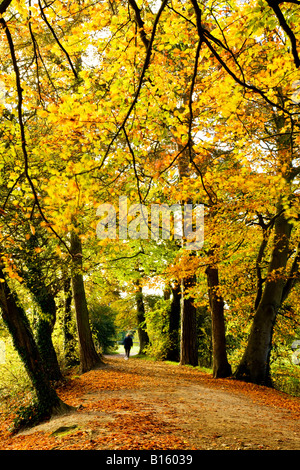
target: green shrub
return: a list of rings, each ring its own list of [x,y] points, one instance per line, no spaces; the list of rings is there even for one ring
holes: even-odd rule
[[[0,397],[11,396],[16,394],[21,391],[24,392],[27,390],[31,390],[32,386],[30,380],[23,364],[18,354],[14,348],[12,342],[10,338],[4,338],[5,350],[5,361],[0,364]]]
[[[93,304],[89,308],[90,318],[92,326],[92,330],[96,340],[96,342],[104,355],[115,350],[116,348],[116,330],[114,320],[115,322],[115,313],[109,306],[98,304]]]
[[[154,358],[162,360],[166,358],[167,351],[170,346],[170,342],[171,340],[168,333],[169,327],[169,316],[170,302],[169,300],[159,299],[154,305],[153,309],[146,309],[145,317],[146,317],[147,332],[149,337],[150,343],[146,347],[145,353],[149,355],[154,357]]]

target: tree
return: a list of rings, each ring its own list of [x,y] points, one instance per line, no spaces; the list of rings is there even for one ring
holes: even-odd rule
[[[73,329],[75,330],[75,326],[73,321],[71,305],[72,305],[72,299],[71,278],[67,277],[64,282],[64,302],[63,325],[64,347],[64,356],[65,362],[67,366],[72,366],[78,364],[77,353],[76,347],[77,343]]]
[[[181,280],[181,333],[180,362],[182,365],[189,364],[194,366],[198,366],[198,354],[197,331],[196,308],[194,304],[194,300],[190,291],[196,284],[196,275],[192,273],[188,276],[183,277]],[[180,155],[178,159],[178,165],[179,181],[183,179],[183,181],[191,176],[190,157],[189,147],[179,144],[179,151]],[[191,198],[186,198],[188,199],[184,202],[191,205],[193,202]],[[195,254],[191,253],[188,257],[192,258]],[[183,102],[187,101],[185,95],[183,98]],[[187,264],[190,264],[187,259]]]
[[[64,413],[73,408],[60,400],[55,391],[51,386],[31,330],[26,314],[8,285],[6,278],[3,272],[5,268],[2,263],[0,271],[0,303],[3,319],[12,337],[16,349],[27,370],[37,397],[37,405],[33,407],[33,412],[29,415],[33,422],[37,422],[55,414]],[[27,425],[31,422],[21,418],[18,426]]]
[[[31,236],[27,242],[27,257],[25,254],[26,270],[21,273],[22,276],[40,308],[41,312],[39,316],[36,329],[37,343],[44,365],[45,369],[50,380],[55,381],[60,381],[62,377],[56,353],[52,340],[52,335],[56,320],[56,305],[54,295],[49,285],[47,287],[41,266],[44,261],[39,258],[39,254],[35,250],[39,251],[40,248],[36,234]]]
[[[166,355],[166,360],[174,361],[178,362],[180,359],[180,340],[179,336],[180,328],[180,311],[181,291],[181,287],[179,283],[175,283],[173,286],[171,283],[170,287],[172,294],[172,298],[170,307],[169,312],[169,325],[168,327],[169,345],[167,348]]]
[[[114,350],[116,345],[116,335],[115,318],[116,312],[110,307],[100,303],[94,303],[89,307],[89,311],[92,325],[92,331],[96,336],[98,344],[103,354],[108,354]]]
[[[73,266],[72,277],[72,282],[73,296],[76,314],[78,337],[79,344],[80,364],[81,372],[84,373],[99,365],[103,362],[100,356],[97,352],[94,345],[89,319],[89,315],[82,272],[82,247],[79,235],[74,230],[71,234],[70,248],[72,255]]]
[[[213,375],[215,378],[222,377],[227,377],[232,374],[231,367],[227,359],[224,312],[224,301],[221,294],[219,292],[219,280],[218,269],[213,266],[207,266],[206,271],[208,286],[209,301],[212,314],[212,337],[213,359]]]
[[[167,2],[104,1],[99,3],[59,1],[50,5],[39,2],[38,6],[4,0],[0,6],[3,40],[1,74],[7,90],[7,100],[1,121],[1,142],[3,211],[8,211],[1,237],[8,253],[14,253],[10,246],[17,241],[12,203],[18,203],[30,220],[38,212],[41,225],[58,241],[63,261],[71,260],[75,306],[82,353],[89,357],[85,369],[98,361],[92,344],[83,273],[90,282],[96,269],[113,272],[125,283],[129,263],[115,271],[116,259],[141,260],[143,271],[162,273],[166,281],[180,280],[182,287],[182,360],[196,364],[196,302],[207,302],[209,296],[213,321],[213,337],[216,367],[221,370],[227,362],[225,346],[224,302],[229,319],[241,323],[252,314],[264,333],[250,333],[249,343],[261,344],[259,361],[250,373],[249,365],[253,347],[246,348],[242,378],[265,382],[267,369],[264,365],[270,354],[273,324],[281,307],[298,279],[297,201],[295,186],[300,167],[297,159],[299,116],[298,105],[292,104],[299,63],[297,40],[299,34],[298,3],[290,2],[278,5],[271,1],[223,2],[214,3],[194,0]],[[113,203],[121,194],[127,194],[130,202],[150,204],[158,199],[170,203],[205,203],[208,230],[205,248],[202,253],[187,254],[175,243],[164,240],[156,251],[150,242],[145,250],[139,242],[95,242],[95,207],[102,202]],[[271,286],[274,286],[276,308],[263,307],[265,300],[271,301]],[[275,159],[274,138],[277,134],[286,141],[277,142],[282,157]],[[271,129],[272,119],[284,119],[283,124]],[[257,239],[257,220],[262,228],[262,244]],[[239,259],[241,279],[233,272]],[[267,189],[271,182],[272,201],[268,201]],[[208,287],[202,284],[204,268],[207,275]],[[226,231],[227,223],[232,230],[229,241]],[[278,114],[270,120],[270,109]],[[129,275],[130,292],[134,276]],[[30,209],[23,208],[31,198]],[[251,291],[248,297],[244,294],[249,286]],[[80,233],[74,232],[74,226],[81,228]],[[265,260],[272,254],[270,265]],[[252,287],[257,281],[257,293]],[[280,86],[284,95],[277,94]]]
[[[239,378],[247,379],[256,383],[271,384],[270,371],[270,356],[272,348],[272,337],[277,315],[283,303],[290,293],[291,283],[294,285],[297,278],[298,254],[296,250],[293,261],[289,269],[288,262],[291,255],[290,246],[292,232],[295,228],[295,221],[288,210],[294,198],[293,191],[293,181],[300,169],[294,165],[294,157],[297,146],[291,129],[282,115],[273,112],[273,131],[277,157],[283,182],[282,191],[278,198],[275,214],[267,224],[263,217],[259,215],[259,223],[263,230],[263,238],[257,262],[258,281],[258,294],[256,300],[256,309],[250,334],[246,349],[235,375]],[[270,259],[265,279],[262,282],[261,263],[269,236],[269,230],[274,228],[274,236]],[[280,98],[284,101],[281,90]]]
[[[137,326],[139,341],[139,354],[143,354],[146,346],[149,342],[148,334],[146,329],[145,308],[143,298],[143,292],[141,283],[139,279],[135,282],[136,286],[135,296],[136,302],[137,318],[138,328]]]

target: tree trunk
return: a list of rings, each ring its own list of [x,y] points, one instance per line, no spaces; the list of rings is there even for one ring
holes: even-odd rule
[[[38,286],[39,290],[35,288],[32,290],[42,312],[42,316],[39,318],[37,328],[37,344],[49,378],[52,381],[58,381],[63,378],[60,369],[55,349],[52,340],[52,335],[56,319],[56,307],[55,300],[51,294],[47,290],[46,286]]]
[[[224,302],[222,297],[218,291],[219,289],[219,276],[217,267],[208,266],[206,269],[208,288],[209,301],[212,320],[212,336],[213,358],[213,376],[216,378],[222,378],[230,376],[232,374],[231,367],[227,360],[224,313]]]
[[[23,309],[13,293],[11,292],[1,268],[0,269],[0,303],[3,319],[12,337],[14,345],[26,369],[35,391],[37,398],[39,407],[42,412],[39,419],[49,418],[51,415],[68,411],[72,408],[60,400],[55,391],[51,386],[46,373],[44,367],[40,354],[27,318]]]
[[[236,378],[262,385],[271,385],[270,372],[270,357],[272,346],[272,340],[273,330],[278,310],[282,303],[283,295],[285,284],[285,269],[287,264],[289,243],[291,232],[291,226],[284,214],[282,206],[280,202],[277,213],[280,214],[275,221],[275,236],[271,259],[269,264],[268,273],[263,294],[255,314],[246,349],[239,365],[235,373]]]
[[[145,328],[145,309],[143,300],[142,285],[141,287],[138,280],[136,284],[137,285],[137,289],[135,297],[136,298],[137,312],[138,329],[139,343],[140,345],[139,350],[139,354],[143,354],[145,348],[148,343],[149,345],[149,339],[148,334]]]
[[[89,320],[89,315],[82,272],[82,248],[81,241],[78,235],[73,231],[71,235],[71,250],[73,266],[72,279],[73,296],[76,314],[77,329],[78,335],[79,345],[80,367],[81,373],[86,372],[99,365],[104,363],[96,351],[93,340]]]
[[[53,327],[51,322],[47,319],[40,318],[38,321],[37,330],[37,343],[42,359],[44,363],[46,372],[51,382],[52,381],[59,381],[63,378],[58,361],[57,356],[52,340]]]
[[[68,276],[64,283],[64,297],[65,295],[64,304],[63,331],[64,339],[64,357],[66,366],[73,366],[78,364],[76,349],[76,339],[72,332],[73,321],[72,320],[72,311],[71,307],[72,301],[72,295],[71,280]]]
[[[176,284],[175,287],[172,287],[172,294],[173,296],[170,308],[169,321],[169,329],[168,331],[170,344],[167,350],[166,355],[166,360],[172,361],[176,361],[176,362],[180,360],[180,339],[179,335],[180,321],[180,306],[181,292],[181,288],[180,284]]]
[[[63,378],[60,369],[56,353],[52,339],[52,335],[56,320],[56,306],[55,299],[45,282],[41,266],[41,261],[34,254],[34,248],[38,246],[38,240],[36,236],[31,236],[28,242],[28,247],[31,252],[27,260],[26,265],[29,272],[24,272],[27,286],[33,295],[42,312],[39,316],[36,332],[36,339],[40,354],[44,364],[45,370],[48,374],[48,378],[52,381],[58,381]]]
[[[184,365],[187,364],[194,366],[198,366],[198,349],[197,322],[196,309],[192,298],[190,297],[186,298],[186,289],[188,289],[196,284],[196,276],[193,275],[188,278],[181,280],[181,327],[180,350],[180,364]],[[181,181],[185,178],[190,178],[191,176],[190,156],[188,148],[184,149],[182,144],[178,144],[178,150],[181,152],[178,159],[178,165],[179,177]],[[187,105],[189,98],[186,93],[183,97],[183,100]],[[194,202],[188,199],[184,202],[191,204]],[[182,232],[184,234],[184,222]]]
[[[194,305],[193,299],[190,297],[186,298],[185,290],[189,288],[196,283],[196,276],[193,276],[188,279],[182,280],[181,285],[181,336],[180,359],[180,364],[183,365],[189,364],[187,365],[198,366],[198,351],[197,330],[197,326],[196,309]]]

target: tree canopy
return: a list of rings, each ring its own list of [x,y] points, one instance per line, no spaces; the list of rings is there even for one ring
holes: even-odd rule
[[[67,296],[66,283],[71,279],[80,353],[79,358],[83,373],[103,361],[94,344],[88,309],[89,298],[100,305],[119,309],[120,324],[132,327],[132,310],[137,309],[136,329],[150,335],[139,339],[153,352],[160,330],[167,357],[175,343],[180,363],[197,364],[202,333],[211,338],[215,377],[233,375],[237,378],[262,384],[271,384],[271,355],[279,344],[288,345],[299,333],[299,234],[300,114],[299,2],[266,0],[165,0],[161,1],[109,0],[5,0],[1,2],[0,119],[1,282],[0,303],[5,323],[9,320],[8,295],[12,291],[17,299],[24,288],[30,291],[40,310],[40,324],[49,323],[48,339],[53,334],[59,296]],[[149,208],[155,204],[161,207],[192,205],[202,207],[204,212],[204,243],[200,250],[188,250],[185,237],[176,237],[175,223],[171,223],[168,237],[151,238],[152,215]],[[98,207],[115,209],[116,237],[97,237]],[[166,295],[156,304],[147,303],[147,289],[158,287]],[[124,216],[131,235],[122,226],[120,200],[126,196],[128,212]],[[146,236],[142,235],[143,217],[141,204],[147,209]],[[181,308],[181,324],[174,312],[175,304]],[[208,311],[211,319],[211,328],[204,327]],[[179,293],[182,299],[181,306],[177,303]]]

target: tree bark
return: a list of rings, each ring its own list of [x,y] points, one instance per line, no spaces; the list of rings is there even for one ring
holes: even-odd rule
[[[72,276],[72,284],[73,296],[76,314],[76,319],[79,345],[80,367],[81,373],[86,372],[103,363],[95,348],[92,336],[89,320],[89,315],[86,298],[84,282],[82,272],[82,247],[80,237],[73,231],[71,234],[71,244],[70,249],[72,256],[73,269]]]
[[[274,227],[275,233],[274,244],[268,270],[268,274],[265,285],[264,291],[257,309],[255,313],[246,349],[239,365],[235,373],[236,378],[262,385],[271,386],[270,369],[270,357],[272,346],[272,340],[273,330],[278,310],[282,303],[285,284],[285,273],[288,257],[289,241],[291,233],[291,225],[286,218],[284,213],[282,204],[278,203],[277,213],[280,214],[276,219]]]
[[[140,342],[139,350],[139,354],[143,354],[145,348],[148,343],[149,345],[149,337],[147,332],[145,328],[145,309],[143,299],[142,285],[141,287],[139,281],[137,281],[136,286],[137,284],[137,289],[135,297],[136,298],[137,312],[138,330],[139,344]]]
[[[34,388],[40,408],[43,412],[40,419],[47,418],[54,414],[68,411],[73,408],[64,403],[57,395],[55,391],[51,386],[44,368],[44,365],[27,318],[25,313],[15,295],[12,292],[0,267],[0,303],[3,319],[12,337],[14,345],[25,367]]]
[[[27,286],[33,295],[42,312],[39,315],[36,331],[36,337],[37,345],[47,373],[48,377],[51,381],[59,381],[63,378],[58,361],[57,356],[52,339],[52,335],[56,320],[56,305],[54,296],[46,284],[41,267],[41,261],[34,253],[34,248],[38,246],[38,238],[33,234],[28,241],[29,256],[26,260],[26,266],[28,271],[22,273],[22,277],[25,277]]]
[[[294,179],[298,174],[292,164],[294,150],[292,144],[294,137],[293,132],[283,131],[286,125],[286,117],[273,111],[270,115],[276,140],[278,159],[283,177],[286,183],[285,198],[280,196],[277,204],[274,225],[274,243],[262,294],[257,305],[245,352],[235,373],[236,378],[268,386],[272,385],[270,374],[270,359],[272,348],[273,331],[278,311],[293,285],[298,268],[299,257],[297,252],[289,277],[286,272],[289,251],[289,243],[292,229],[292,225],[286,217],[284,203],[287,195],[292,195],[292,189],[291,185]],[[279,85],[276,89],[277,99],[284,105],[287,100]],[[263,221],[259,224],[264,227]],[[263,244],[260,249],[264,250]]]
[[[72,311],[71,307],[72,301],[72,295],[71,278],[67,277],[64,282],[64,311],[63,324],[64,346],[64,357],[66,366],[72,366],[78,364],[76,349],[76,339],[72,332],[72,324],[73,326],[72,317]]]
[[[181,327],[180,350],[180,364],[184,365],[187,364],[194,366],[198,366],[198,348],[197,325],[196,309],[192,298],[186,296],[186,290],[190,288],[196,284],[196,275],[192,275],[189,277],[181,280]],[[181,152],[178,161],[178,165],[179,177],[181,181],[185,178],[190,178],[191,176],[190,156],[188,148],[184,148],[182,144],[178,144],[178,148]],[[184,102],[188,104],[188,96],[185,94],[183,98]],[[186,203],[192,204],[194,202],[188,199]],[[184,233],[184,222],[183,227],[182,233]],[[190,256],[194,256],[192,252]]]
[[[57,356],[52,339],[52,335],[56,319],[56,306],[54,297],[47,290],[45,285],[37,285],[31,288],[36,300],[41,308],[42,314],[38,320],[37,329],[37,344],[49,378],[52,381],[58,381],[63,378],[58,361]]]
[[[52,322],[47,319],[40,318],[38,321],[37,330],[37,344],[43,361],[45,365],[45,369],[51,381],[59,381],[63,379],[63,378],[58,361],[56,352],[52,340],[53,326]]]
[[[181,288],[180,284],[176,284],[175,287],[172,287],[172,294],[173,296],[170,308],[169,319],[169,328],[168,332],[170,344],[166,352],[166,360],[172,361],[176,361],[176,362],[180,360],[180,338],[179,334],[180,324],[180,315],[181,293]]]
[[[224,301],[219,292],[219,275],[217,267],[207,266],[206,272],[208,287],[209,302],[210,306],[212,321],[212,336],[213,358],[213,376],[216,378],[224,378],[230,376],[232,373],[231,367],[227,360],[225,328],[224,311]]]
[[[183,365],[189,364],[187,365],[198,366],[198,352],[197,329],[197,325],[196,310],[193,299],[190,297],[186,297],[186,293],[185,290],[190,287],[196,283],[196,275],[189,278],[181,281],[181,331],[180,364]]]

